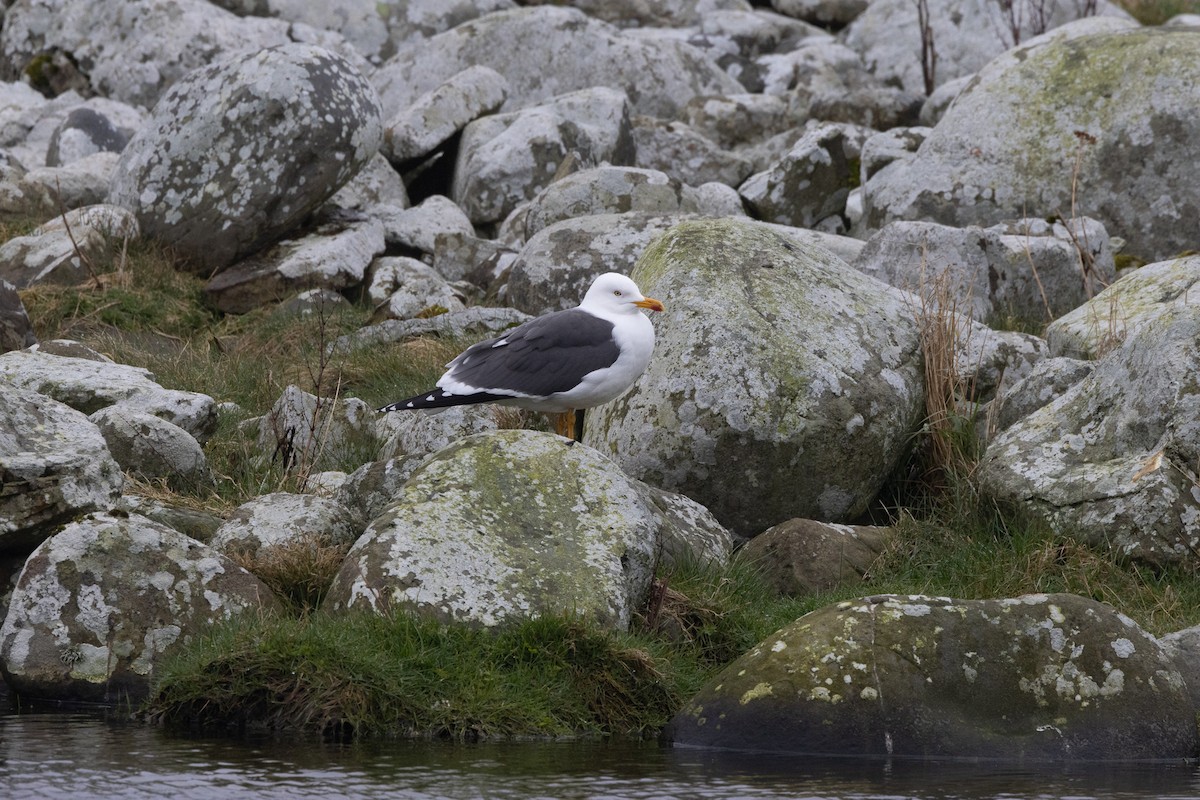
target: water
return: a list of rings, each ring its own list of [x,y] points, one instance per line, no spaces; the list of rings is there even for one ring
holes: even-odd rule
[[[652,742],[544,742],[459,745],[437,742],[378,742],[339,744],[297,739],[196,737],[108,718],[102,713],[25,713],[0,715],[0,797],[84,800],[95,798],[194,800],[328,798],[383,798],[409,800],[441,798],[655,799],[780,798],[878,799],[929,798],[995,799],[1040,798],[1147,800],[1151,798],[1200,798],[1200,770],[1181,764],[1078,765],[1026,767],[993,763],[804,758],[793,756],[750,756],[662,746]]]

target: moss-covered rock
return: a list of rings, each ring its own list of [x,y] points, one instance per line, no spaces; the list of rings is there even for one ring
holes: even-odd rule
[[[804,246],[762,225],[730,219],[689,221],[678,224],[646,250],[632,275],[645,292],[662,300],[668,309],[656,318],[656,351],[647,370],[630,393],[588,412],[584,442],[615,458],[629,474],[656,486],[685,494],[707,506],[721,523],[740,534],[753,534],[793,516],[844,522],[862,512],[901,457],[920,421],[923,405],[923,383],[914,311],[896,291],[847,267],[843,261],[817,245]]]
[[[1109,231],[1128,239],[1127,252],[1154,261],[1197,246],[1195,220],[1200,218],[1200,193],[1192,167],[1200,157],[1200,32],[1186,28],[1139,28],[1070,38],[1056,30],[1009,51],[988,64],[960,94],[911,160],[893,162],[864,185],[866,227],[876,229],[895,219],[923,219],[956,226],[993,223],[1018,216],[1085,215],[1100,220]]]
[[[808,614],[771,636],[715,677],[672,721],[672,737],[676,743],[729,748],[850,755],[952,756],[1025,759],[1160,759],[1193,757],[1197,747],[1196,722],[1185,682],[1162,646],[1132,621],[1105,604],[1074,595],[1059,594],[973,601],[917,596],[881,596],[840,603]]]
[[[490,626],[512,619],[567,613],[623,629],[648,592],[660,545],[661,514],[638,483],[627,478],[617,466],[591,449],[552,434],[515,430],[503,430],[467,437],[435,454],[411,477],[391,507],[368,527],[349,553],[325,600],[327,609],[402,609],[442,620]]]

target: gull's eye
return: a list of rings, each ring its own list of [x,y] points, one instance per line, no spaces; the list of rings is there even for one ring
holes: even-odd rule
[[[618,297],[622,296],[622,292],[619,290],[614,290],[613,294]]]

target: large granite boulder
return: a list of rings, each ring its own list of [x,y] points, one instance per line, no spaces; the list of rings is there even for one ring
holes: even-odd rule
[[[987,225],[1014,217],[1089,216],[1128,241],[1126,252],[1148,260],[1158,260],[1198,246],[1200,235],[1192,221],[1200,217],[1200,189],[1191,166],[1200,159],[1200,33],[1188,28],[1147,28],[1069,38],[1053,31],[990,62],[954,102],[911,159],[893,161],[864,185],[865,227],[876,230],[894,219],[921,219],[954,226]]]
[[[106,443],[112,456],[125,471],[147,480],[164,479],[175,488],[185,490],[212,484],[212,476],[202,447],[194,437],[175,424],[152,414],[113,404],[95,412],[88,417],[98,428]]]
[[[600,624],[624,630],[649,590],[660,544],[661,513],[640,487],[611,462],[589,448],[551,434],[506,429],[465,438],[432,456],[413,474],[388,510],[374,520],[350,551],[325,600],[325,607],[338,611],[364,608],[386,613],[401,610],[440,620],[487,626],[548,614],[574,614]]]
[[[148,693],[157,666],[216,622],[241,613],[276,608],[278,601],[262,582],[202,543],[139,515],[94,514],[74,522],[41,544],[27,560],[11,599],[8,614],[0,631],[0,669],[9,685],[20,693],[49,698],[134,703]]]
[[[28,552],[58,526],[82,514],[111,509],[119,497],[124,481],[120,468],[114,460],[100,431],[84,414],[38,393],[6,384],[0,379],[0,505],[0,551],[9,550]]]
[[[793,516],[845,522],[863,511],[904,454],[924,410],[922,367],[913,312],[899,293],[855,271],[823,248],[803,245],[769,227],[730,219],[683,221],[647,248],[632,275],[644,292],[663,301],[667,310],[656,319],[657,348],[648,368],[629,393],[586,414],[584,442],[615,459],[632,476],[699,501],[736,534],[751,535]]]
[[[635,111],[671,119],[694,96],[706,94],[731,94],[742,89],[699,50],[679,40],[650,40],[624,35],[611,25],[588,17],[576,9],[541,6],[494,13],[464,23],[439,35],[405,44],[372,76],[388,116],[411,105],[418,97],[470,66],[484,65],[504,76],[510,88],[503,110],[510,111],[545,101],[550,97],[602,85],[629,93]]]
[[[1039,760],[1152,760],[1193,758],[1198,742],[1193,706],[1183,677],[1159,641],[1110,606],[1077,595],[1057,594],[986,600],[887,595],[839,603],[808,614],[776,632],[718,674],[673,718],[671,738],[685,745],[832,755],[909,756]]]
[[[273,547],[317,543],[348,548],[362,531],[348,508],[336,500],[316,495],[275,492],[258,497],[239,506],[218,529],[209,545],[227,555],[252,555]]]
[[[1050,524],[1057,531],[1096,547],[1110,549],[1115,555],[1159,564],[1200,565],[1200,485],[1197,481],[1197,466],[1200,462],[1200,395],[1195,380],[1200,371],[1200,304],[1179,304],[1166,307],[1120,346],[1097,362],[1093,371],[1053,400],[1005,429],[989,444],[977,472],[981,490],[994,499],[1018,505]]]
[[[1173,307],[1187,305],[1200,306],[1200,255],[1192,255],[1147,265],[1126,274],[1092,299],[1053,321],[1046,329],[1046,340],[1053,355],[1077,358],[1098,358],[1118,347],[1129,337],[1137,335],[1146,325]]]
[[[347,59],[321,47],[296,44],[266,49],[201,67],[173,84],[155,107],[150,119],[126,146],[112,180],[109,202],[134,210],[145,235],[168,244],[199,273],[210,274],[279,240],[353,177],[377,151],[382,140],[381,110],[374,89]]]
[[[142,368],[88,358],[54,355],[47,352],[15,351],[0,355],[0,385],[27,389],[46,395],[86,414],[91,414],[107,406],[121,405],[131,410],[153,414],[182,428],[203,444],[217,428],[217,403],[209,396],[193,392],[165,389],[156,382],[153,374]]]

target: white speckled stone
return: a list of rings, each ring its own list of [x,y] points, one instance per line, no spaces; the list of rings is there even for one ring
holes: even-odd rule
[[[109,201],[135,211],[145,235],[168,243],[199,272],[212,273],[278,240],[347,182],[370,160],[383,140],[380,107],[375,91],[348,60],[322,47],[295,44],[276,47],[222,61],[196,70],[175,83],[156,105],[150,120],[125,147],[112,182]]]

